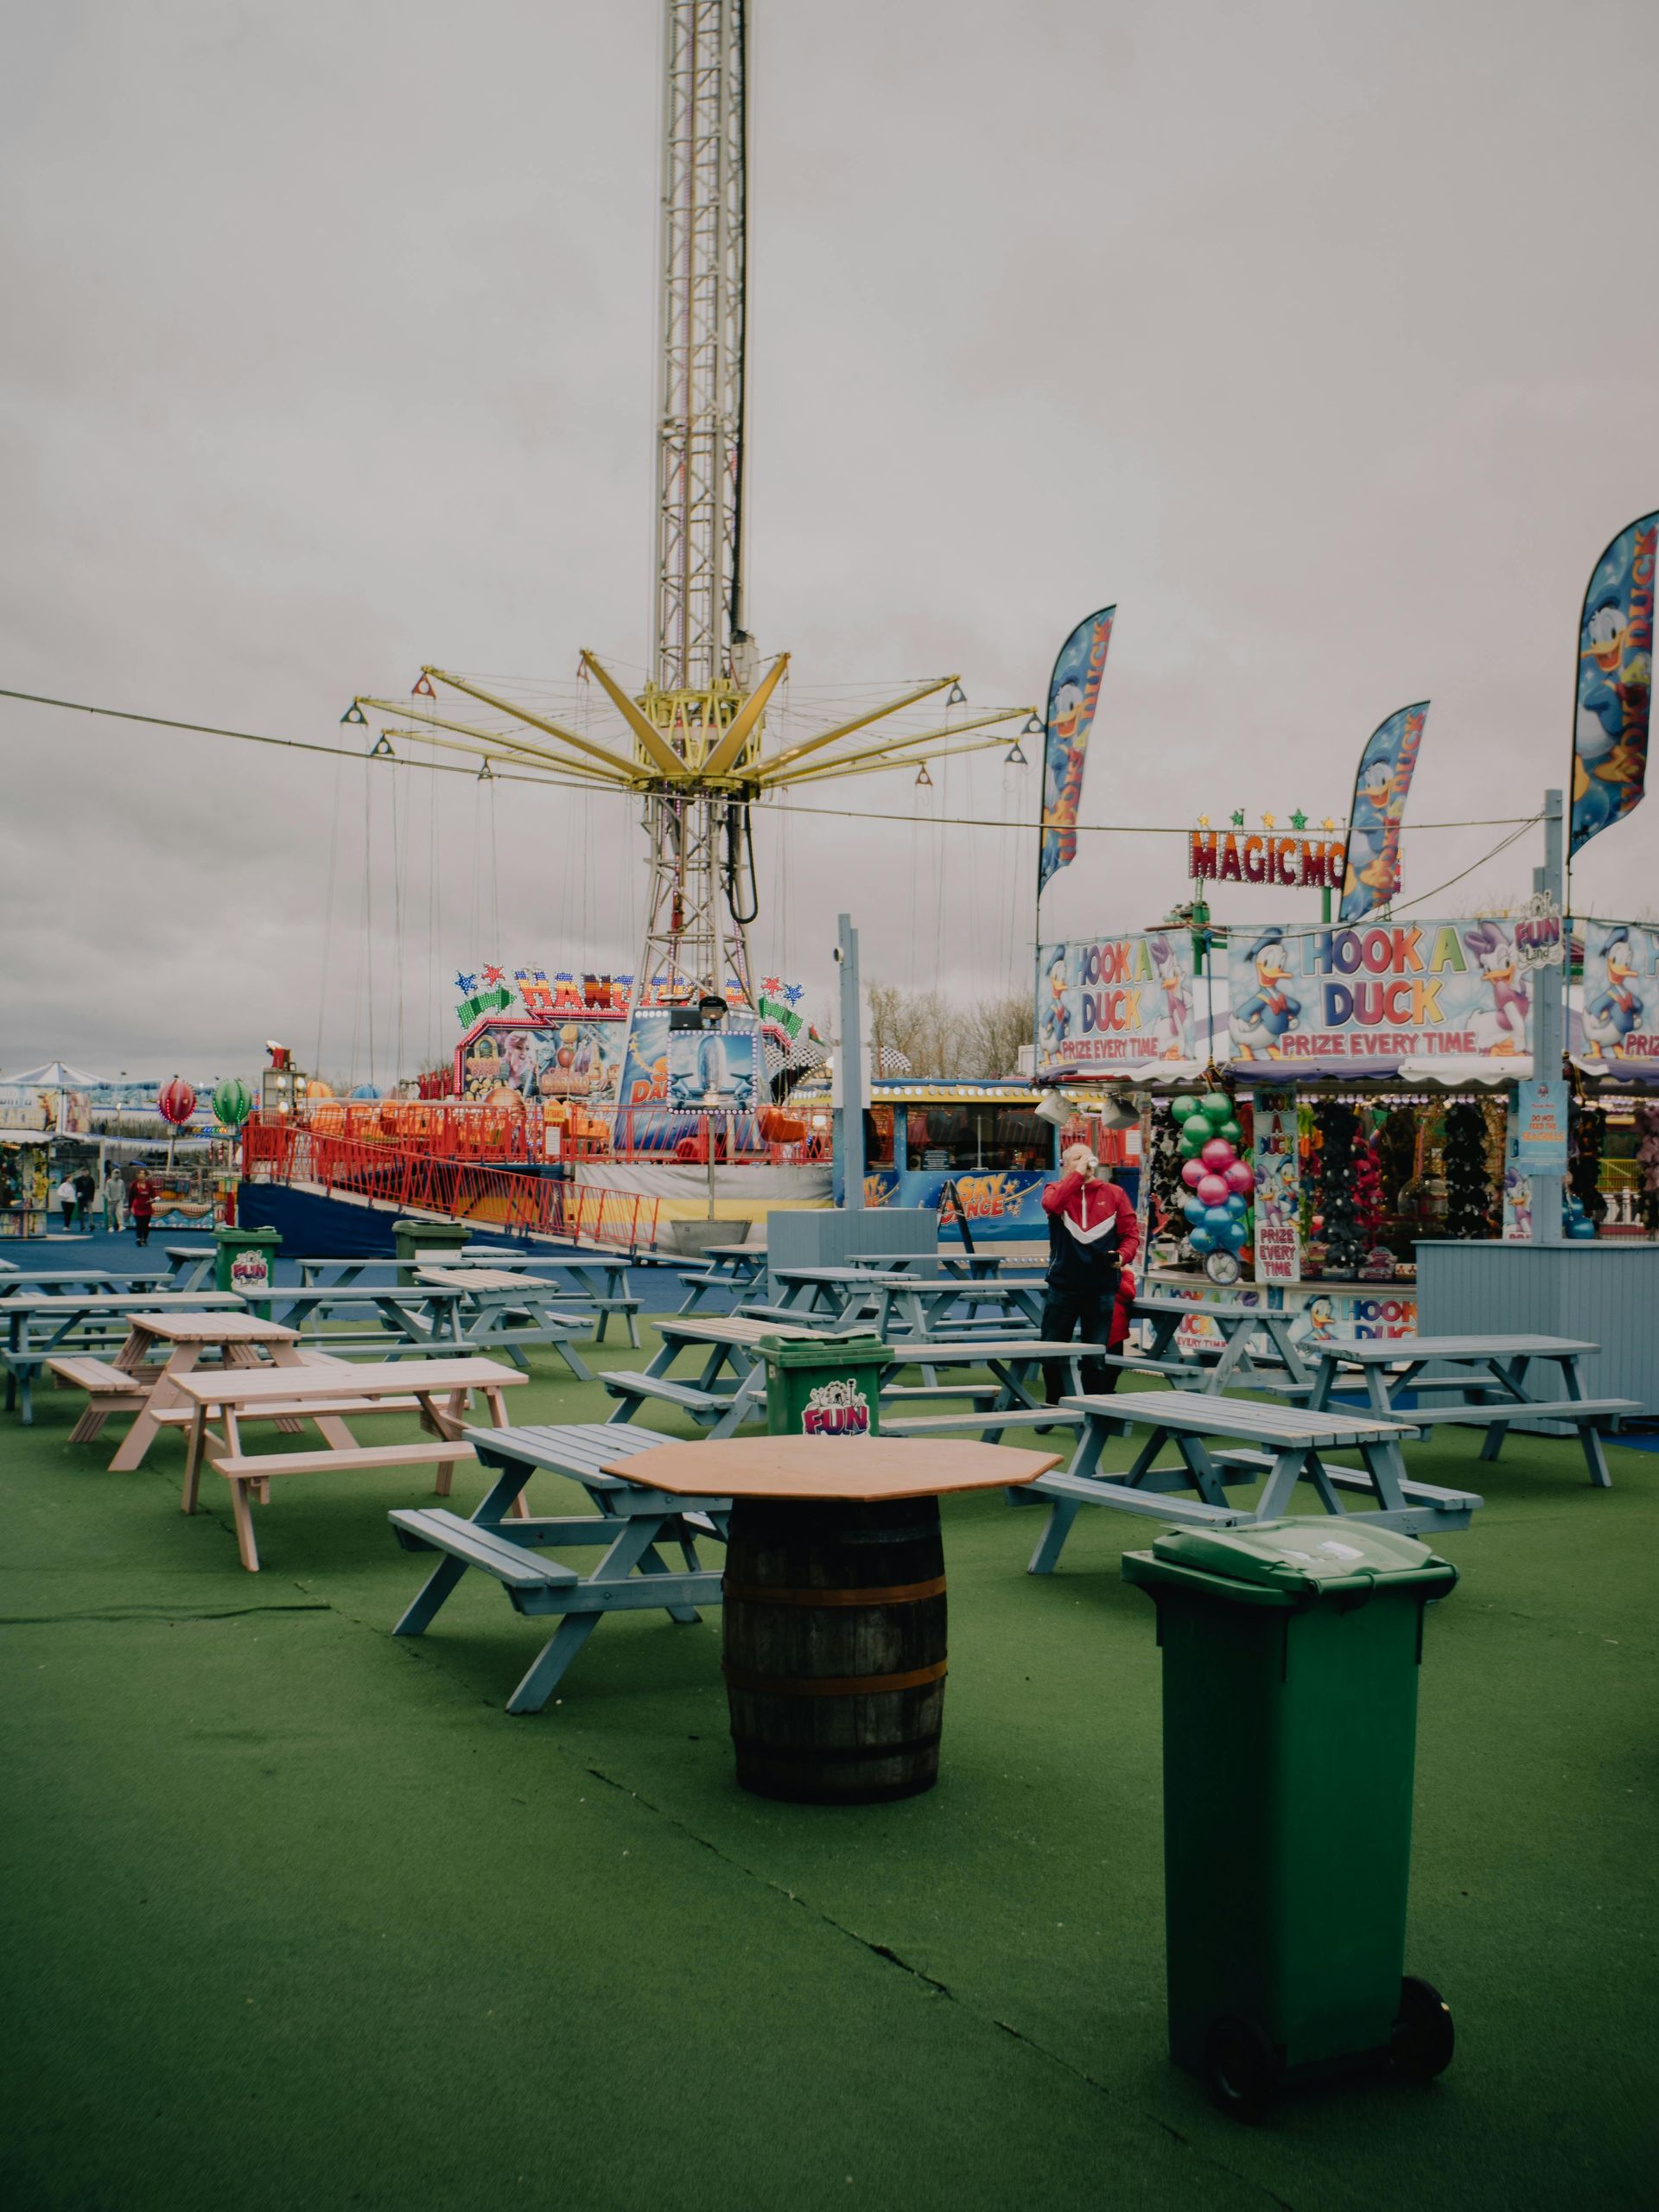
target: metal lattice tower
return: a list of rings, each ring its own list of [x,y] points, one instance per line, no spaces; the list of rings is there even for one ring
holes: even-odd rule
[[[407,702],[359,694],[344,720],[364,724],[370,707],[416,726],[382,731],[375,751],[395,758],[392,740],[404,737],[482,758],[481,775],[505,763],[567,788],[623,790],[641,798],[650,869],[645,938],[635,976],[644,1002],[738,989],[753,1002],[746,931],[756,906],[749,840],[750,808],[773,792],[883,768],[908,767],[927,782],[926,760],[1007,744],[1009,721],[1039,728],[1032,708],[997,709],[953,724],[949,713],[966,702],[957,676],[936,677],[767,753],[766,709],[788,667],[782,654],[762,676],[747,626],[744,592],[744,420],[746,385],[748,0],[665,0],[655,596],[650,681],[632,697],[590,652],[582,654],[582,673],[601,688],[627,734],[578,730],[487,683],[428,664]],[[944,692],[945,725],[918,732],[893,730],[851,750],[843,741]],[[505,728],[455,718],[435,686],[454,690],[505,719]]]
[[[657,485],[657,581],[652,675],[661,691],[704,690],[731,671],[730,645],[742,629],[742,523],[746,302],[747,10],[744,0],[667,0],[662,175],[660,361]]]

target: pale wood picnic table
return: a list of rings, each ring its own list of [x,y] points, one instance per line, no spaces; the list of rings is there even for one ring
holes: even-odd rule
[[[1483,1461],[1496,1460],[1511,1427],[1518,1419],[1553,1421],[1575,1427],[1593,1485],[1611,1486],[1600,1430],[1607,1423],[1643,1410],[1638,1401],[1586,1397],[1579,1363],[1601,1349],[1592,1341],[1524,1334],[1467,1334],[1321,1343],[1306,1348],[1318,1364],[1310,1406],[1328,1407],[1346,1370],[1361,1376],[1370,1408],[1422,1429],[1442,1425],[1480,1427],[1487,1432],[1479,1456]],[[1556,1371],[1562,1395],[1541,1397],[1530,1387],[1533,1364]],[[1465,1402],[1433,1407],[1405,1406],[1402,1401],[1428,1392],[1456,1391]],[[1452,1374],[1425,1374],[1430,1365],[1452,1367]]]
[[[181,1509],[194,1513],[203,1461],[229,1483],[242,1566],[253,1573],[259,1565],[251,1509],[251,1491],[264,1497],[271,1478],[375,1467],[435,1465],[436,1494],[448,1496],[454,1467],[476,1457],[461,1415],[471,1391],[483,1395],[494,1427],[505,1425],[501,1391],[526,1379],[519,1371],[498,1362],[473,1357],[365,1364],[201,1370],[180,1377],[178,1388],[193,1408]],[[325,1438],[321,1448],[251,1455],[243,1449],[242,1422],[296,1417],[315,1421]],[[360,1446],[347,1425],[347,1418],[417,1408],[433,1441]],[[209,1424],[216,1414],[221,1425],[216,1433]]]
[[[1327,1512],[1343,1516],[1342,1491],[1362,1492],[1376,1510],[1363,1516],[1366,1523],[1409,1533],[1461,1529],[1484,1502],[1478,1496],[1412,1481],[1406,1475],[1402,1446],[1416,1433],[1409,1421],[1346,1408],[1320,1409],[1191,1391],[1154,1389],[1122,1395],[1083,1395],[1063,1402],[1084,1415],[1086,1425],[1070,1466],[1035,1486],[1052,1505],[1049,1518],[1028,1567],[1033,1574],[1052,1572],[1079,1509],[1085,1504],[1107,1506],[1181,1525],[1237,1526],[1284,1516],[1298,1481],[1310,1482]],[[1146,1440],[1127,1473],[1107,1479],[1096,1473],[1105,1443],[1138,1427],[1147,1431]],[[1230,1503],[1225,1484],[1267,1478],[1255,1506]],[[1180,1465],[1160,1469],[1154,1464],[1166,1445],[1175,1446]],[[1357,1452],[1359,1468],[1327,1459],[1333,1450]],[[1212,1452],[1206,1439],[1218,1439],[1232,1448]],[[1196,1500],[1169,1494],[1191,1489]]]
[[[55,1354],[116,1348],[109,1340],[115,1328],[137,1310],[179,1313],[244,1308],[245,1301],[238,1293],[141,1291],[113,1292],[94,1290],[74,1295],[20,1295],[0,1301],[0,1324],[5,1333],[0,1357],[7,1370],[6,1408],[16,1407],[23,1425],[33,1423],[32,1386],[34,1378]]]
[[[295,1332],[244,1311],[167,1313],[148,1310],[130,1315],[128,1339],[109,1363],[89,1356],[58,1356],[48,1362],[53,1372],[63,1381],[88,1392],[88,1405],[69,1435],[71,1443],[94,1440],[111,1414],[131,1413],[136,1418],[111,1463],[111,1472],[137,1469],[162,1427],[186,1425],[189,1408],[178,1387],[179,1379],[195,1370],[206,1354],[214,1351],[230,1366],[298,1365],[306,1362]],[[168,1347],[162,1365],[150,1365],[158,1347]]]

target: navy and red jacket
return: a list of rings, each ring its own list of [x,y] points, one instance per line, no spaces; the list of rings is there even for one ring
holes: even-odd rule
[[[1116,1184],[1097,1179],[1088,1181],[1074,1172],[1050,1185],[1043,1191],[1042,1204],[1049,1220],[1050,1243],[1049,1284],[1055,1290],[1115,1296],[1121,1270],[1138,1250],[1139,1228],[1134,1207]]]

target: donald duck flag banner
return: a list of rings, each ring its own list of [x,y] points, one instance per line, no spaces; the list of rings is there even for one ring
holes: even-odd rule
[[[1347,841],[1347,867],[1338,918],[1345,925],[1363,921],[1397,895],[1401,877],[1399,859],[1402,823],[1428,707],[1426,701],[1397,709],[1375,731],[1363,749],[1356,778]]]
[[[1637,924],[1609,923],[1592,919],[1573,924],[1584,936],[1582,1007],[1580,1022],[1583,1062],[1651,1064],[1659,1059],[1659,930]]]
[[[1115,618],[1115,606],[1099,611],[1077,626],[1059,651],[1051,678],[1046,714],[1042,820],[1038,897],[1053,874],[1077,857],[1077,826],[1087,744],[1096,710]]]
[[[1659,511],[1632,522],[1611,542],[1593,570],[1583,603],[1578,664],[1569,855],[1575,855],[1590,838],[1630,812],[1643,797],[1651,701],[1651,660],[1656,542],[1659,538]]]

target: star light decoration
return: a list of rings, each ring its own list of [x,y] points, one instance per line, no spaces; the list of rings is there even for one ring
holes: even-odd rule
[[[1241,808],[1234,810],[1231,816],[1231,823],[1234,828],[1243,828],[1245,821],[1245,810]]]
[[[1305,811],[1300,808],[1293,812],[1290,817],[1293,830],[1300,834],[1306,830],[1308,818]]]
[[[1264,813],[1262,818],[1264,829],[1269,831],[1274,830],[1276,827],[1276,817],[1271,813]]]

